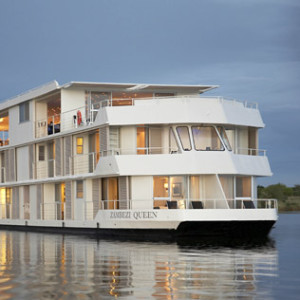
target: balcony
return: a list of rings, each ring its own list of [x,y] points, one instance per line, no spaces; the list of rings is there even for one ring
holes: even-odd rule
[[[76,108],[59,114],[55,114],[46,118],[37,120],[35,123],[35,137],[38,138],[44,137],[62,132],[66,132],[77,128],[81,128],[93,124],[94,118],[86,117],[86,107],[78,107]],[[93,114],[90,115],[93,116]]]

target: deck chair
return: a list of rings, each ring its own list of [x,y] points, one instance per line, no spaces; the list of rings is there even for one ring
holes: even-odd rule
[[[249,209],[254,209],[255,207],[255,206],[253,202],[254,201],[249,201],[251,200],[247,201],[243,201],[244,208]]]
[[[177,201],[167,201],[168,210],[169,209],[177,209],[178,208],[177,205]]]
[[[203,206],[202,201],[192,201],[192,208],[195,209],[203,209]]]

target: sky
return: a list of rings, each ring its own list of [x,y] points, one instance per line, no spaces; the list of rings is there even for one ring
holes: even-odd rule
[[[266,149],[273,173],[273,177],[260,179],[259,183],[263,185],[281,183],[291,186],[300,183],[300,10],[300,0],[115,0],[0,0],[0,102],[25,91],[55,79],[61,84],[73,81],[152,83],[220,85],[218,89],[208,92],[207,95],[215,95],[258,103],[266,127],[260,131],[260,149]]]

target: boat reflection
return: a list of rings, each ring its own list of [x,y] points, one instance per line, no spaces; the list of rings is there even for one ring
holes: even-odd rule
[[[254,247],[231,247],[209,246],[203,247],[203,244],[186,245],[155,243],[141,243],[120,241],[98,240],[75,236],[4,231],[0,231],[0,299],[13,299],[18,298],[27,299],[94,299],[125,298],[184,299],[238,298],[251,299],[271,294],[271,285],[261,283],[266,283],[270,277],[277,276],[278,257],[276,248],[268,243]]]

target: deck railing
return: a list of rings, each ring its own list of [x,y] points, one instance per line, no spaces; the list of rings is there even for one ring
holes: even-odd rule
[[[121,209],[129,209],[133,210],[138,209],[274,209],[278,210],[277,199],[209,199],[167,199],[159,198],[161,199],[148,200],[138,199],[132,200],[101,200],[101,204],[100,209],[110,209],[114,210]]]
[[[35,123],[35,138],[39,138],[54,134],[71,130],[75,128],[81,127],[93,124],[95,116],[91,120],[90,116],[94,116],[94,114],[88,113],[88,117],[86,114],[86,106],[81,106],[68,111],[66,111],[60,114],[56,114],[43,119],[37,120]]]
[[[266,156],[266,153],[267,151],[263,149],[247,148],[236,148],[234,152],[237,154],[245,155],[256,156]]]
[[[161,200],[140,200],[100,200],[99,206],[97,203],[97,209],[104,210],[128,210],[135,211],[139,210],[178,209],[196,210],[215,209],[232,209],[236,210],[253,209],[273,209],[278,210],[277,199],[237,199],[235,200],[231,199],[236,205],[226,205],[226,200],[222,199],[192,199],[188,200],[184,199]],[[39,215],[42,220],[65,220],[66,204],[65,202],[49,202],[40,204],[40,210]],[[95,203],[91,201],[83,201],[82,211],[80,209],[78,218],[85,220],[93,220],[97,212],[95,209]],[[0,219],[12,219],[12,203],[6,204],[5,203],[0,205]],[[24,219],[30,219],[29,206],[25,204],[24,211]]]
[[[228,103],[234,105],[241,105],[241,104],[246,108],[254,109],[258,109],[258,104],[255,102],[251,102],[244,100],[239,100],[226,98],[218,96],[208,96],[203,97],[195,95],[181,95],[177,96],[175,95],[173,96],[158,97],[136,98],[123,98],[107,99],[100,101],[99,106],[101,108],[108,107],[129,106],[133,106],[135,105],[135,101],[156,100],[165,99],[180,98],[201,99],[210,99],[215,100],[221,103]],[[141,103],[143,102],[138,102]],[[146,101],[145,104],[147,103]]]
[[[41,203],[40,205],[41,219],[44,220],[64,220],[65,208],[65,203],[56,201],[57,202]]]

